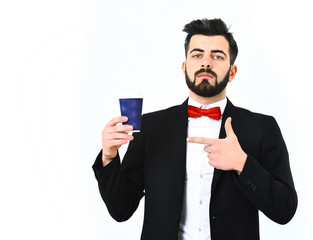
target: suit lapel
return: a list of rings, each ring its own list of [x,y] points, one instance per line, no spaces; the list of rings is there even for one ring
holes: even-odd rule
[[[185,180],[186,168],[186,144],[188,121],[188,114],[187,112],[188,98],[183,104],[173,109],[172,113],[169,117],[169,134],[171,146],[171,157],[172,161],[171,162],[174,176],[177,188],[177,195],[179,196],[178,200],[183,198]]]
[[[227,104],[225,108],[224,112],[222,116],[222,122],[219,137],[220,139],[224,139],[226,137],[225,126],[225,122],[228,117],[230,117],[232,118],[232,122],[231,122],[233,130],[237,136],[240,132],[241,124],[242,126],[242,121],[239,114],[234,106],[229,100],[227,97]],[[215,189],[220,179],[225,171],[216,169],[214,169],[214,173],[213,178],[211,189],[211,195],[213,195]]]

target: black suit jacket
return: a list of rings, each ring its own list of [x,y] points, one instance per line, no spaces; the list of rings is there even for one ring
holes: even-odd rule
[[[117,155],[106,167],[102,167],[101,151],[93,167],[98,182],[100,193],[112,217],[118,221],[124,221],[131,217],[138,206],[140,199],[145,195],[145,205],[144,220],[141,239],[154,240],[173,240],[177,239],[183,201],[186,170],[186,142],[188,122],[187,107],[187,100],[181,105],[172,107],[168,109],[147,114],[142,116],[142,129],[140,133],[135,133],[122,162]],[[224,171],[215,169],[211,188],[210,217],[211,236],[212,240],[259,240],[259,229],[258,210],[262,211],[265,215],[277,223],[284,224],[291,220],[297,208],[297,197],[290,169],[287,149],[276,121],[273,117],[257,114],[241,108],[236,107],[228,100],[222,119],[220,138],[225,138],[224,123],[228,116],[232,117],[232,126],[242,148],[247,153],[248,157],[242,173],[238,176],[235,171]]]

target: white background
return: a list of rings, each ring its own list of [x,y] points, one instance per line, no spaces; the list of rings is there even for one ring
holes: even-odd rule
[[[228,87],[228,95],[234,104],[258,112],[275,116],[281,128],[290,153],[290,162],[299,199],[297,214],[289,224],[280,226],[261,215],[260,225],[262,239],[313,239],[312,179],[310,175],[312,166],[312,98],[313,6],[310,0],[217,1],[201,0],[186,0],[138,1],[62,0],[47,1],[33,0],[0,0],[0,103],[1,109],[0,140],[0,239],[50,240],[61,239],[139,239],[142,225],[143,202],[132,218],[126,223],[116,223],[109,215],[101,199],[91,167],[101,147],[101,131],[106,122],[119,114],[117,97],[126,93],[140,92],[144,95],[144,113],[184,102],[188,94],[181,68],[184,57],[183,45],[185,34],[181,31],[184,25],[194,19],[220,17],[230,26],[239,47],[239,55],[237,60],[238,72],[236,78]]]

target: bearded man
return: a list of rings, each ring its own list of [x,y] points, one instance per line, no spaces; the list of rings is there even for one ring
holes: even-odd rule
[[[258,212],[262,211],[268,218],[280,224],[285,224],[291,220],[297,208],[297,197],[289,164],[288,152],[278,125],[273,117],[255,113],[234,106],[226,96],[227,83],[235,78],[237,67],[234,63],[238,52],[237,44],[222,19],[194,20],[183,28],[187,35],[185,42],[186,61],[183,62],[182,67],[190,93],[186,101],[181,105],[142,115],[142,130],[132,136],[127,133],[134,128],[130,125],[116,125],[127,122],[126,116],[113,118],[102,131],[102,149],[93,166],[101,195],[112,217],[118,221],[125,221],[131,217],[143,196],[145,196],[145,211],[141,239],[154,240],[185,240],[189,239],[236,240],[260,240]],[[121,164],[117,149],[130,141],[129,147]]]

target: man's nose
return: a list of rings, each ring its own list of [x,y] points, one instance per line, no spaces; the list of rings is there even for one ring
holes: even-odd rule
[[[210,69],[212,67],[211,60],[209,57],[204,57],[202,60],[202,68],[206,68]]]
[[[211,64],[210,66],[209,64],[205,65],[203,63],[202,68],[206,68],[210,69],[211,68]]]

